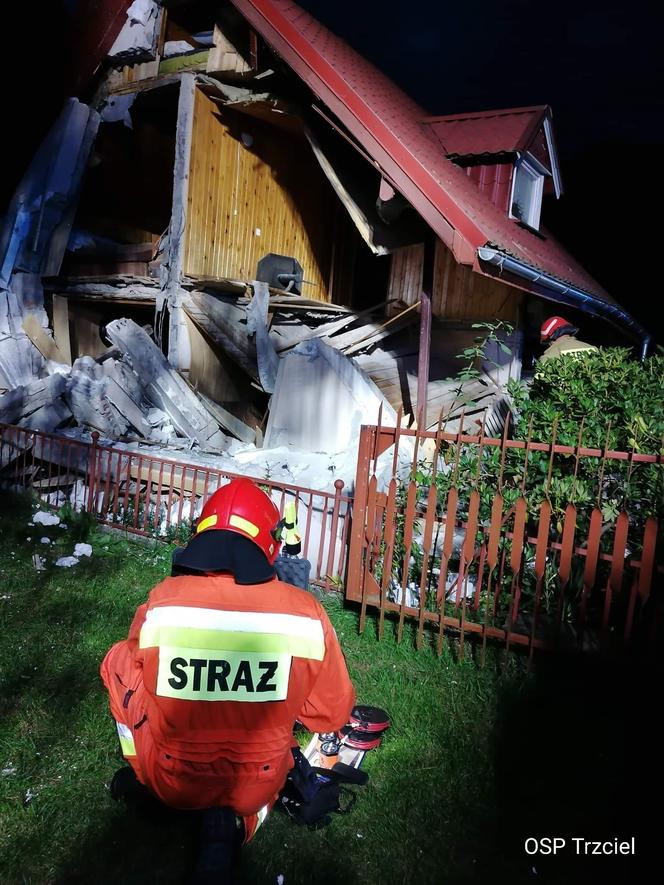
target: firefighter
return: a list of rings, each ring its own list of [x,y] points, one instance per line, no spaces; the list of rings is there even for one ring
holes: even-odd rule
[[[540,362],[554,358],[586,351],[590,352],[598,350],[595,346],[579,340],[575,337],[578,333],[579,329],[563,317],[555,316],[549,318],[542,324],[540,332],[540,343],[549,345],[540,357]]]
[[[356,697],[336,635],[322,606],[311,594],[277,579],[274,566],[285,524],[270,497],[248,479],[235,479],[214,493],[205,505],[191,541],[176,558],[177,575],[159,583],[136,612],[127,639],[112,646],[101,665],[101,676],[107,689],[123,753],[137,780],[165,805],[177,809],[222,810],[203,814],[208,850],[199,856],[200,882],[209,874],[228,873],[231,861],[224,845],[235,832],[239,843],[251,840],[283,787],[297,751],[292,729],[297,720],[313,732],[334,732],[346,724]],[[123,794],[117,783],[126,783],[126,769],[116,775],[116,793]]]

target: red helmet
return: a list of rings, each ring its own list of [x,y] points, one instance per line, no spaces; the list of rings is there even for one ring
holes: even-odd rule
[[[554,340],[562,334],[575,334],[579,331],[575,326],[563,317],[558,316],[554,316],[545,320],[541,327],[540,334],[540,342],[544,342],[550,340]]]
[[[275,575],[274,563],[279,551],[284,521],[279,519],[279,511],[268,495],[249,479],[242,478],[233,480],[212,494],[204,506],[193,536],[185,548],[179,548],[173,554],[172,576],[191,573],[202,574],[231,573],[238,584],[258,584],[272,579]]]
[[[233,532],[243,536],[257,545],[272,566],[279,552],[281,540],[281,523],[279,510],[267,494],[249,479],[241,478],[233,480],[213,493],[203,508],[195,530],[196,536],[211,530],[223,530]]]

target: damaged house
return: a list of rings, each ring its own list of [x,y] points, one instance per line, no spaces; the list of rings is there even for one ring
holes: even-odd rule
[[[136,0],[80,5],[75,90],[45,144],[34,158],[10,206],[0,241],[0,421],[48,431],[77,427],[132,444],[197,450],[260,475],[266,465],[301,483],[321,489],[339,474],[351,485],[359,424],[401,420],[434,425],[443,409],[457,429],[463,412],[452,376],[459,370],[458,353],[473,342],[476,323],[504,321],[513,328],[479,377],[467,383],[464,427],[499,433],[505,412],[504,384],[527,364],[542,316],[554,311],[585,311],[609,323],[645,352],[649,335],[547,232],[541,222],[543,197],[558,198],[563,193],[550,109],[545,106],[431,117],[363,58],[290,0]]]

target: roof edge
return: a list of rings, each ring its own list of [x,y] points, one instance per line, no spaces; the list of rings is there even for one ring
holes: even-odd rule
[[[480,265],[484,264],[496,269],[500,273],[505,272],[510,273],[530,283],[529,290],[535,294],[578,309],[606,320],[637,339],[641,345],[641,359],[645,358],[652,336],[645,328],[617,303],[609,302],[578,287],[564,282],[513,257],[498,249],[488,246],[484,246],[477,249],[477,255]]]

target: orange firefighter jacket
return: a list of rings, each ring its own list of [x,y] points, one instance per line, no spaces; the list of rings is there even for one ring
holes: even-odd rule
[[[329,732],[345,725],[356,697],[335,632],[321,604],[311,594],[277,580],[257,585],[237,585],[230,575],[169,577],[154,588],[147,602],[137,609],[127,641],[135,666],[142,670],[145,715],[159,756],[201,765],[221,758],[252,772],[258,766],[284,777],[291,764],[290,747],[296,745],[291,732],[296,719],[312,731]]]

